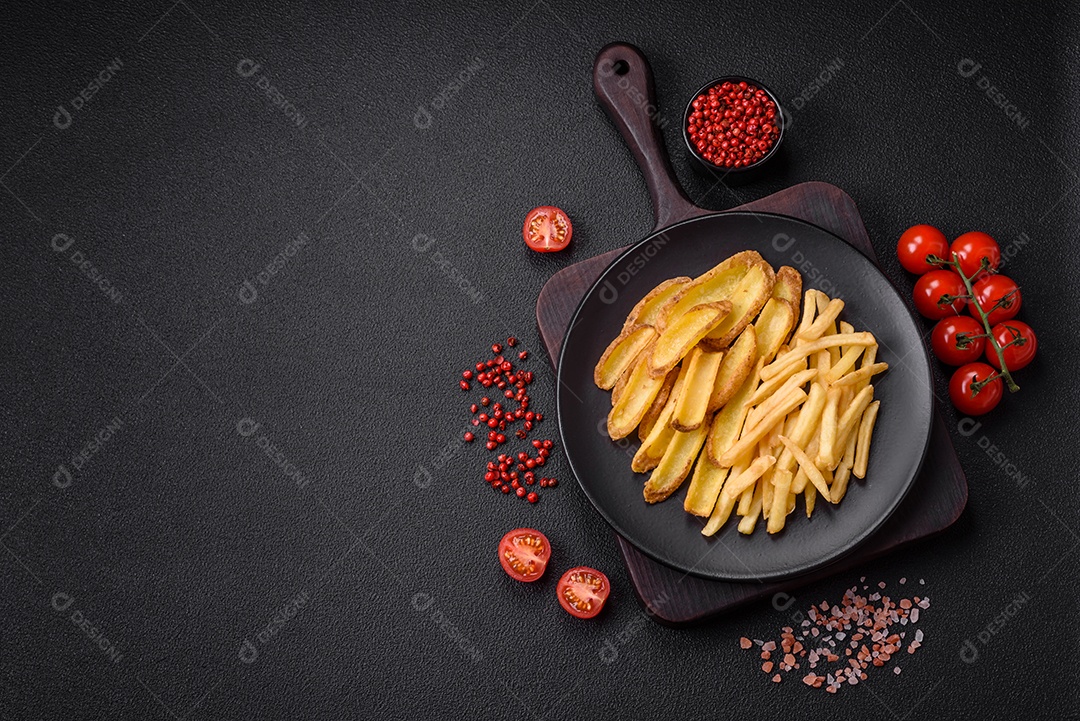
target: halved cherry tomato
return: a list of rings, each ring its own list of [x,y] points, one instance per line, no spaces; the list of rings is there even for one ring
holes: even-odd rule
[[[944,234],[934,226],[922,224],[909,227],[901,236],[898,242],[897,253],[899,261],[904,268],[910,272],[921,275],[937,267],[926,262],[927,255],[932,255],[942,259],[949,259],[949,244]]]
[[[574,617],[585,619],[595,617],[601,610],[610,593],[610,582],[604,573],[588,567],[577,567],[569,570],[560,578],[557,587],[558,599],[563,608]]]
[[[964,310],[966,300],[960,297],[950,303],[938,303],[943,295],[956,296],[962,296],[966,294],[966,289],[961,278],[952,270],[939,269],[930,271],[920,277],[914,286],[913,299],[917,310],[924,316],[930,319],[935,320],[958,314]]]
[[[527,214],[523,229],[523,236],[528,247],[537,252],[553,252],[560,251],[567,247],[572,237],[572,225],[566,213],[554,206],[542,206],[533,209]]]
[[[990,275],[979,280],[973,286],[976,300],[979,306],[988,316],[988,322],[992,325],[1014,318],[1020,310],[1022,300],[1019,288],[1013,280],[1003,275]],[[994,307],[1000,300],[1002,304],[998,308]]]
[[[991,269],[996,270],[1000,264],[1001,254],[999,246],[991,236],[983,232],[973,231],[961,235],[956,238],[949,249],[951,259],[951,253],[955,253],[958,257],[960,267],[966,277],[973,280],[986,275],[986,271],[981,266],[984,256],[988,261]]]
[[[949,394],[953,404],[961,412],[970,416],[981,415],[987,413],[997,406],[1003,396],[1003,384],[1000,378],[996,378],[975,393],[972,388],[973,383],[985,380],[998,372],[986,363],[977,362],[964,365],[957,369],[949,382]]]
[[[986,340],[982,324],[971,316],[962,315],[948,317],[938,321],[931,334],[931,344],[935,355],[944,363],[948,365],[958,366],[978,360],[981,356],[986,345]]]
[[[1010,371],[1016,371],[1028,365],[1034,359],[1037,349],[1037,338],[1032,328],[1024,322],[1015,320],[1010,320],[998,324],[992,327],[991,334],[1002,347],[1005,364]],[[987,361],[996,369],[1001,370],[999,360],[995,351],[989,344],[986,349]]]
[[[533,582],[540,578],[544,572],[551,553],[550,543],[544,534],[532,528],[519,528],[509,532],[501,539],[498,550],[500,563],[507,574],[516,580],[526,582]]]

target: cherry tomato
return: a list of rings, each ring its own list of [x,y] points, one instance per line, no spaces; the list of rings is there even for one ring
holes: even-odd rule
[[[517,581],[532,582],[540,578],[544,572],[551,553],[550,543],[544,534],[532,528],[518,528],[505,534],[498,545],[499,560],[505,572]]]
[[[897,248],[898,259],[903,267],[909,272],[921,275],[937,267],[926,262],[926,256],[933,255],[943,259],[949,259],[949,247],[948,242],[944,234],[934,226],[922,224],[909,227],[900,237]]]
[[[935,320],[958,314],[964,310],[966,300],[960,297],[947,304],[938,304],[943,295],[956,296],[962,296],[966,294],[966,289],[960,276],[951,270],[937,269],[928,272],[920,277],[914,287],[913,297],[915,305],[920,314],[930,319]]]
[[[572,237],[572,225],[567,215],[559,208],[552,206],[542,206],[533,209],[527,214],[523,229],[523,236],[528,247],[537,252],[553,252],[560,251],[567,247]]]
[[[986,363],[977,362],[967,364],[957,369],[949,382],[949,394],[953,404],[961,412],[972,417],[987,413],[997,406],[1003,394],[1003,384],[1000,378],[996,378],[981,388],[977,393],[973,393],[972,384],[987,379],[998,372]]]
[[[1019,288],[1015,282],[1006,276],[1002,275],[990,275],[979,280],[972,286],[979,306],[988,316],[988,322],[992,325],[1011,319],[1016,316],[1020,309],[1022,300]],[[994,308],[995,304],[1000,300],[1007,298],[1000,307]]]
[[[986,345],[985,331],[981,323],[972,317],[964,315],[947,317],[938,321],[931,334],[932,349],[939,360],[948,365],[959,366],[976,361],[980,358]]]
[[[955,253],[958,257],[959,265],[965,276],[972,280],[986,275],[986,271],[982,269],[981,264],[984,257],[988,260],[991,268],[996,270],[1000,264],[1001,254],[999,246],[991,236],[983,232],[973,231],[958,236],[953,242],[949,250],[951,259],[951,253]]]
[[[601,610],[610,593],[610,583],[605,574],[589,567],[577,567],[569,570],[560,578],[557,587],[558,599],[563,608],[574,617],[583,619],[595,617]]]
[[[1032,328],[1022,321],[1010,320],[993,326],[991,334],[1003,348],[1003,354],[1006,365],[1010,371],[1016,371],[1028,365],[1034,359],[1037,349],[1037,338]],[[988,345],[986,349],[987,361],[996,369],[1001,370],[997,354],[992,346]]]

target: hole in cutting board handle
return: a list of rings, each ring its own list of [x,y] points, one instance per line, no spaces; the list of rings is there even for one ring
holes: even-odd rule
[[[619,59],[613,63],[612,68],[613,72],[617,75],[625,75],[629,72],[630,68],[629,64],[625,60]]]

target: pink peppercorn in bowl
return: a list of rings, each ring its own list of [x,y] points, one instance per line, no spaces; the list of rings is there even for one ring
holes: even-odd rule
[[[765,164],[777,155],[784,133],[783,113],[775,95],[759,82],[740,76],[726,76],[704,84],[691,98],[686,107],[683,123],[683,137],[694,166],[705,174],[721,178],[732,185],[756,180]]]

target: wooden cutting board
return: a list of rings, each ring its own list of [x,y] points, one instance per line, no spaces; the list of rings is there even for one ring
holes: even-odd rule
[[[923,469],[901,506],[882,528],[853,553],[805,576],[774,583],[738,583],[704,579],[670,568],[649,558],[616,534],[618,544],[637,595],[656,621],[674,626],[702,621],[743,604],[864,564],[870,559],[945,530],[958,518],[967,503],[968,491],[966,479],[940,414],[935,412],[934,427]],[[855,202],[839,188],[819,181],[800,184],[732,210],[768,212],[791,216],[820,226],[848,242],[876,263],[877,259]],[[556,273],[543,287],[537,301],[537,324],[553,365],[556,361],[571,318],[582,297],[602,272],[623,251],[624,247],[575,264]]]

